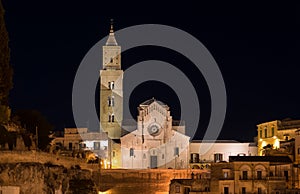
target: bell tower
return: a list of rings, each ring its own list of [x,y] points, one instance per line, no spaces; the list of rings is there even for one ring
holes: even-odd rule
[[[114,139],[120,139],[121,133],[121,128],[123,117],[123,71],[121,68],[121,47],[117,43],[114,32],[113,28],[113,24],[112,22],[108,38],[105,46],[103,46],[103,59],[102,68],[100,71],[100,130],[108,133],[109,138]]]

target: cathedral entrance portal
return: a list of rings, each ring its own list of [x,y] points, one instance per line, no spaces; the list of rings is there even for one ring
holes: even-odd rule
[[[157,156],[150,156],[150,167],[151,169],[156,168],[157,168]]]
[[[150,167],[151,169],[159,167],[158,166],[158,160],[157,156],[158,150],[156,148],[152,148],[151,150],[150,148]]]

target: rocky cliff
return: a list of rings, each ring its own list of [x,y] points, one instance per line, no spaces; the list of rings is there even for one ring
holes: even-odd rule
[[[48,163],[43,164],[39,163],[31,163],[28,162],[24,163],[4,163],[0,164],[0,185],[16,186],[20,187],[20,194],[50,194],[54,193],[58,194],[62,193],[69,194],[77,193],[88,194],[97,193],[97,190],[95,184],[92,180],[92,173],[88,170],[82,170],[77,166],[68,169],[63,166],[55,165]]]

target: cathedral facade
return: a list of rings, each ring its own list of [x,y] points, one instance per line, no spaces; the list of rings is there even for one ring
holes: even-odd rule
[[[185,126],[180,124],[180,122],[173,122],[169,107],[165,104],[153,98],[139,105],[138,110],[137,122],[135,130],[126,133],[122,133],[123,109],[123,71],[121,68],[121,48],[118,44],[115,37],[112,24],[109,35],[105,46],[103,46],[103,66],[100,72],[100,130],[107,133],[109,138],[108,153],[108,159],[112,168],[142,169],[153,168],[174,168],[178,169],[188,167],[188,159],[189,137],[185,135]]]
[[[157,168],[167,168],[178,169],[187,168],[188,164],[188,159],[189,137],[184,134],[185,130],[185,126],[173,126],[173,122],[169,107],[165,104],[152,98],[139,105],[138,109],[137,124],[137,129],[122,137],[121,138],[122,167],[127,169],[132,168],[136,169]]]

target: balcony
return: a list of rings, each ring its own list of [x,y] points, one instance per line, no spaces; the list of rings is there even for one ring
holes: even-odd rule
[[[231,177],[225,177],[227,178],[223,177],[219,178],[219,180],[234,180],[234,177],[230,176]]]
[[[245,181],[249,181],[253,180],[258,181],[262,180],[260,181],[271,180],[286,180],[286,177],[279,177],[275,176],[267,177],[244,177],[240,176],[239,179],[240,180]]]
[[[191,159],[188,161],[192,164],[193,163],[200,163],[200,159],[199,158],[197,159]]]

